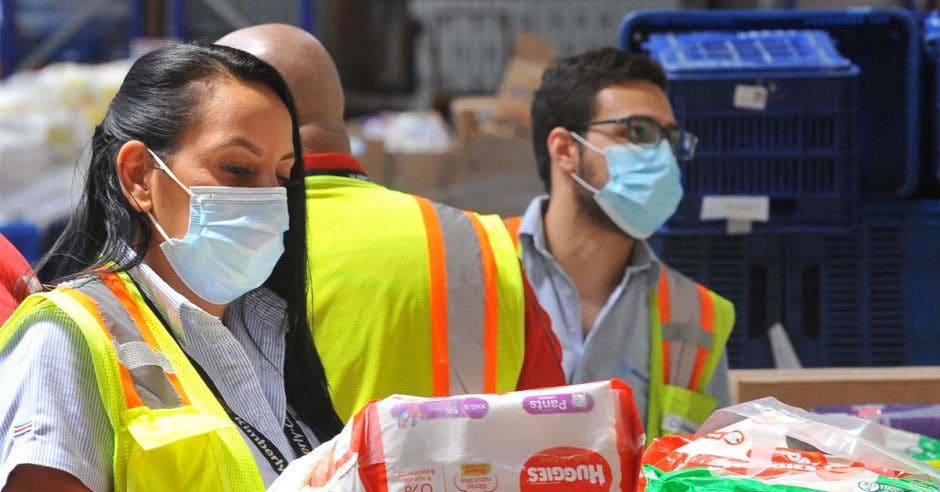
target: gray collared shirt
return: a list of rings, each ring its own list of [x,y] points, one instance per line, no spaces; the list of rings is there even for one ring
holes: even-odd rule
[[[0,371],[6,381],[0,401],[0,489],[4,486],[13,468],[20,464],[34,464],[58,469],[77,477],[86,487],[96,491],[113,489],[111,462],[113,451],[113,432],[98,393],[90,352],[74,322],[54,306],[47,306],[26,318],[27,326],[0,353]],[[145,264],[128,271],[143,294],[151,300],[180,343],[182,349],[203,368],[230,407],[264,435],[290,460],[297,458],[282,428],[288,409],[282,369],[285,351],[286,302],[277,295],[264,287],[249,292],[228,306],[223,321],[207,313],[188,301],[168,285]],[[269,486],[278,475],[255,446],[245,439],[258,465],[265,483]],[[301,428],[315,446],[317,441],[312,431],[301,422]]]
[[[645,422],[649,384],[649,355],[650,349],[649,290],[658,277],[661,263],[646,241],[637,240],[622,279],[603,306],[586,337],[583,332],[581,301],[574,283],[548,250],[543,226],[543,209],[548,200],[548,196],[539,196],[530,203],[521,221],[519,232],[526,275],[540,303],[551,318],[553,330],[562,345],[563,353],[562,366],[570,384],[621,377],[631,385],[643,423]],[[730,401],[727,358],[724,354],[708,388],[709,393],[719,399],[719,407],[728,405]]]

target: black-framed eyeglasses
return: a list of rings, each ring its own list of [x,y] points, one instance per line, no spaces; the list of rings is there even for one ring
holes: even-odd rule
[[[652,118],[645,116],[630,116],[621,118],[602,120],[588,122],[575,129],[583,130],[596,125],[621,124],[625,126],[625,137],[632,143],[645,147],[655,147],[665,138],[668,142],[677,160],[685,162],[689,161],[694,157],[694,153],[698,143],[698,138],[692,134],[676,127],[665,127]]]

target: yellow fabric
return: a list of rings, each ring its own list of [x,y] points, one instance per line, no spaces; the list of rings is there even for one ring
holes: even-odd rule
[[[430,395],[432,390],[429,269],[425,228],[417,203],[413,197],[366,181],[336,176],[312,176],[306,178],[309,260],[313,312],[310,321],[316,346],[324,365],[335,409],[344,422],[372,399],[385,397],[395,393]],[[403,337],[402,326],[413,328]]]
[[[92,355],[97,388],[110,423],[115,430],[114,443],[114,456],[112,462],[115,487],[119,491],[124,489],[123,485],[126,481],[127,461],[129,450],[127,435],[118,429],[123,429],[122,416],[126,406],[121,383],[118,358],[111,341],[103,330],[99,327],[96,319],[75,300],[59,290],[49,292],[34,294],[26,298],[0,329],[0,349],[6,346],[16,334],[27,326],[22,322],[31,314],[43,309],[54,309],[53,305],[65,312],[75,321]]]
[[[6,345],[17,331],[24,328],[22,320],[35,309],[41,309],[48,299],[76,322],[91,352],[98,388],[109,419],[115,431],[113,468],[115,491],[160,490],[227,491],[264,490],[263,480],[249,449],[236,428],[176,343],[148,307],[126,274],[119,274],[142,312],[160,350],[169,360],[191,403],[177,408],[153,410],[146,407],[127,408],[121,382],[117,354],[113,344],[92,313],[72,296],[83,294],[58,290],[29,297],[0,330],[0,348]]]
[[[497,339],[497,392],[506,392],[515,390],[523,363],[525,348],[525,336],[524,329],[517,329],[525,326],[525,316],[524,295],[521,265],[516,255],[515,247],[502,219],[494,214],[478,217],[486,232],[497,264],[499,311],[499,329]]]

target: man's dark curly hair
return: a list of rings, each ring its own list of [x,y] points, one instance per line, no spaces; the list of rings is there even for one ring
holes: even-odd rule
[[[531,124],[532,140],[539,174],[547,192],[551,187],[550,159],[547,147],[547,138],[552,129],[559,127],[574,129],[588,122],[596,112],[595,97],[599,91],[613,84],[634,81],[648,81],[664,89],[668,78],[660,64],[647,56],[627,53],[613,48],[600,48],[560,60],[542,74],[541,84],[534,95],[531,114]]]

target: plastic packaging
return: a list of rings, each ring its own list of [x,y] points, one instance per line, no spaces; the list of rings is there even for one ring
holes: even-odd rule
[[[654,441],[643,456],[644,490],[693,490],[706,487],[718,487],[739,490],[797,490],[787,487],[799,487],[827,491],[933,491],[940,490],[940,471],[892,448],[891,440],[900,436],[876,424],[849,417],[813,414],[783,404],[772,398],[766,398],[716,411],[703,425],[696,436],[670,436]]]
[[[472,395],[436,399],[396,396],[373,402],[355,416],[338,436],[291,464],[270,490],[280,492],[303,490],[347,491],[388,490],[411,492],[452,491],[483,491],[594,492],[635,489],[644,437],[631,389],[621,380],[612,381],[496,395]]]
[[[924,435],[932,438],[940,439],[940,404],[868,404],[864,405],[823,406],[813,408],[813,412],[827,414],[844,414],[871,421],[890,427]]]

